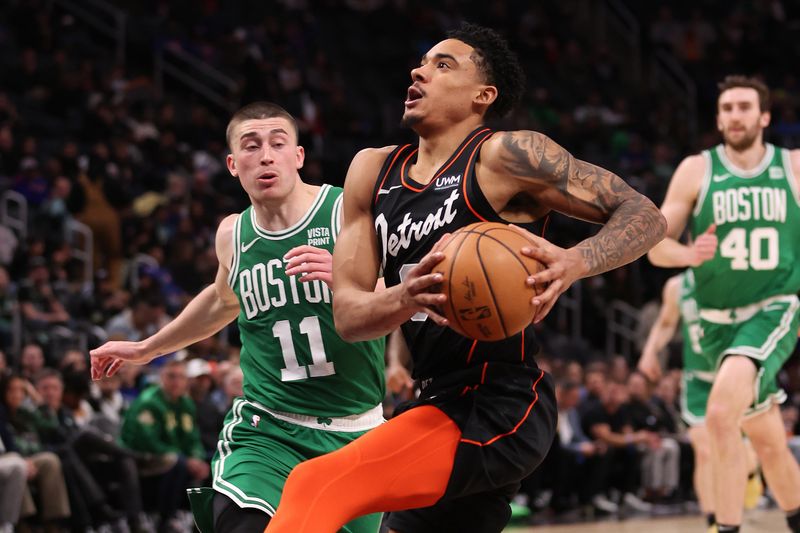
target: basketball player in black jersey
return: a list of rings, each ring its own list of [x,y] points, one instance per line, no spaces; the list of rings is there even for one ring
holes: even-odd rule
[[[604,225],[597,234],[566,250],[519,229],[537,245],[520,250],[548,267],[527,282],[549,284],[533,303],[542,306],[533,321],[541,320],[572,282],[634,261],[662,238],[666,225],[657,208],[613,173],[579,160],[544,135],[530,131],[495,132],[484,126],[484,116],[509,112],[523,91],[522,72],[513,53],[494,31],[466,24],[428,51],[413,71],[402,121],[419,135],[419,145],[362,150],[353,160],[345,184],[345,222],[334,251],[334,309],[337,329],[347,341],[373,339],[402,327],[423,393],[397,416],[342,449],[299,465],[289,478],[269,533],[333,533],[351,518],[374,511],[392,511],[388,524],[394,533],[500,532],[510,517],[509,503],[523,478],[530,474],[546,455],[555,434],[556,410],[551,377],[538,368],[533,358],[538,348],[531,329],[500,342],[476,342],[456,334],[436,310],[446,296],[431,291],[442,279],[431,270],[443,257],[438,250],[445,235],[469,223],[483,220],[529,224],[552,210]],[[381,270],[388,289],[372,292]]]

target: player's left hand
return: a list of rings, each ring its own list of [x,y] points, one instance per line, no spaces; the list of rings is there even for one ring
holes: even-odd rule
[[[526,282],[528,286],[532,287],[537,284],[546,286],[545,291],[534,297],[532,302],[538,309],[533,319],[533,323],[540,322],[552,309],[559,296],[569,288],[581,276],[583,265],[583,260],[579,253],[572,249],[564,249],[513,224],[509,226],[531,241],[532,246],[521,249],[521,253],[540,262],[545,265],[545,269],[529,277]]]
[[[327,250],[318,248],[308,245],[302,245],[291,249],[284,257],[286,275],[298,275],[301,282],[306,282],[320,279],[330,288],[332,288],[332,254]]]

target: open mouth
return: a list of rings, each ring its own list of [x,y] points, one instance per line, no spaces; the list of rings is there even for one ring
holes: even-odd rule
[[[278,177],[277,173],[273,172],[266,172],[258,177],[257,180],[260,183],[264,183],[268,184],[274,182],[277,178]]]
[[[408,88],[407,94],[407,98],[404,104],[408,105],[413,103],[424,97],[424,93],[416,86],[413,85]]]

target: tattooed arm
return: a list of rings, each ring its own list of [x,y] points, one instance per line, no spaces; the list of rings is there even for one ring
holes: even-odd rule
[[[555,302],[556,298],[577,279],[601,273],[629,263],[641,256],[662,239],[666,228],[664,217],[650,200],[635,191],[618,176],[602,168],[577,159],[556,143],[544,135],[530,131],[500,132],[486,143],[481,155],[483,177],[479,176],[481,188],[505,187],[512,194],[525,194],[541,205],[576,218],[603,224],[599,232],[568,250],[564,250],[541,239],[535,239],[538,246],[532,249],[529,254],[547,265],[547,269],[536,276],[536,282],[550,282],[550,286],[534,303],[543,305],[535,320],[541,320]]]

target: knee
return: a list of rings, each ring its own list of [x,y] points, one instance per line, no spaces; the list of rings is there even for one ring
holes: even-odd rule
[[[751,444],[761,462],[767,463],[778,458],[788,450],[786,443],[762,438],[756,438],[750,437]]]
[[[706,418],[706,423],[709,433],[713,435],[719,435],[734,432],[739,434],[739,420],[742,415],[729,405],[722,402],[714,401],[710,401],[707,407]]]
[[[37,455],[36,466],[37,470],[43,473],[51,473],[54,475],[60,474],[62,469],[61,461],[57,455],[51,452],[43,452]]]
[[[303,462],[294,467],[287,479],[286,485],[287,489],[292,488],[308,487],[312,487],[318,484],[316,480],[319,470],[315,465],[319,462],[319,458]],[[305,491],[305,488],[301,488],[300,490]]]

